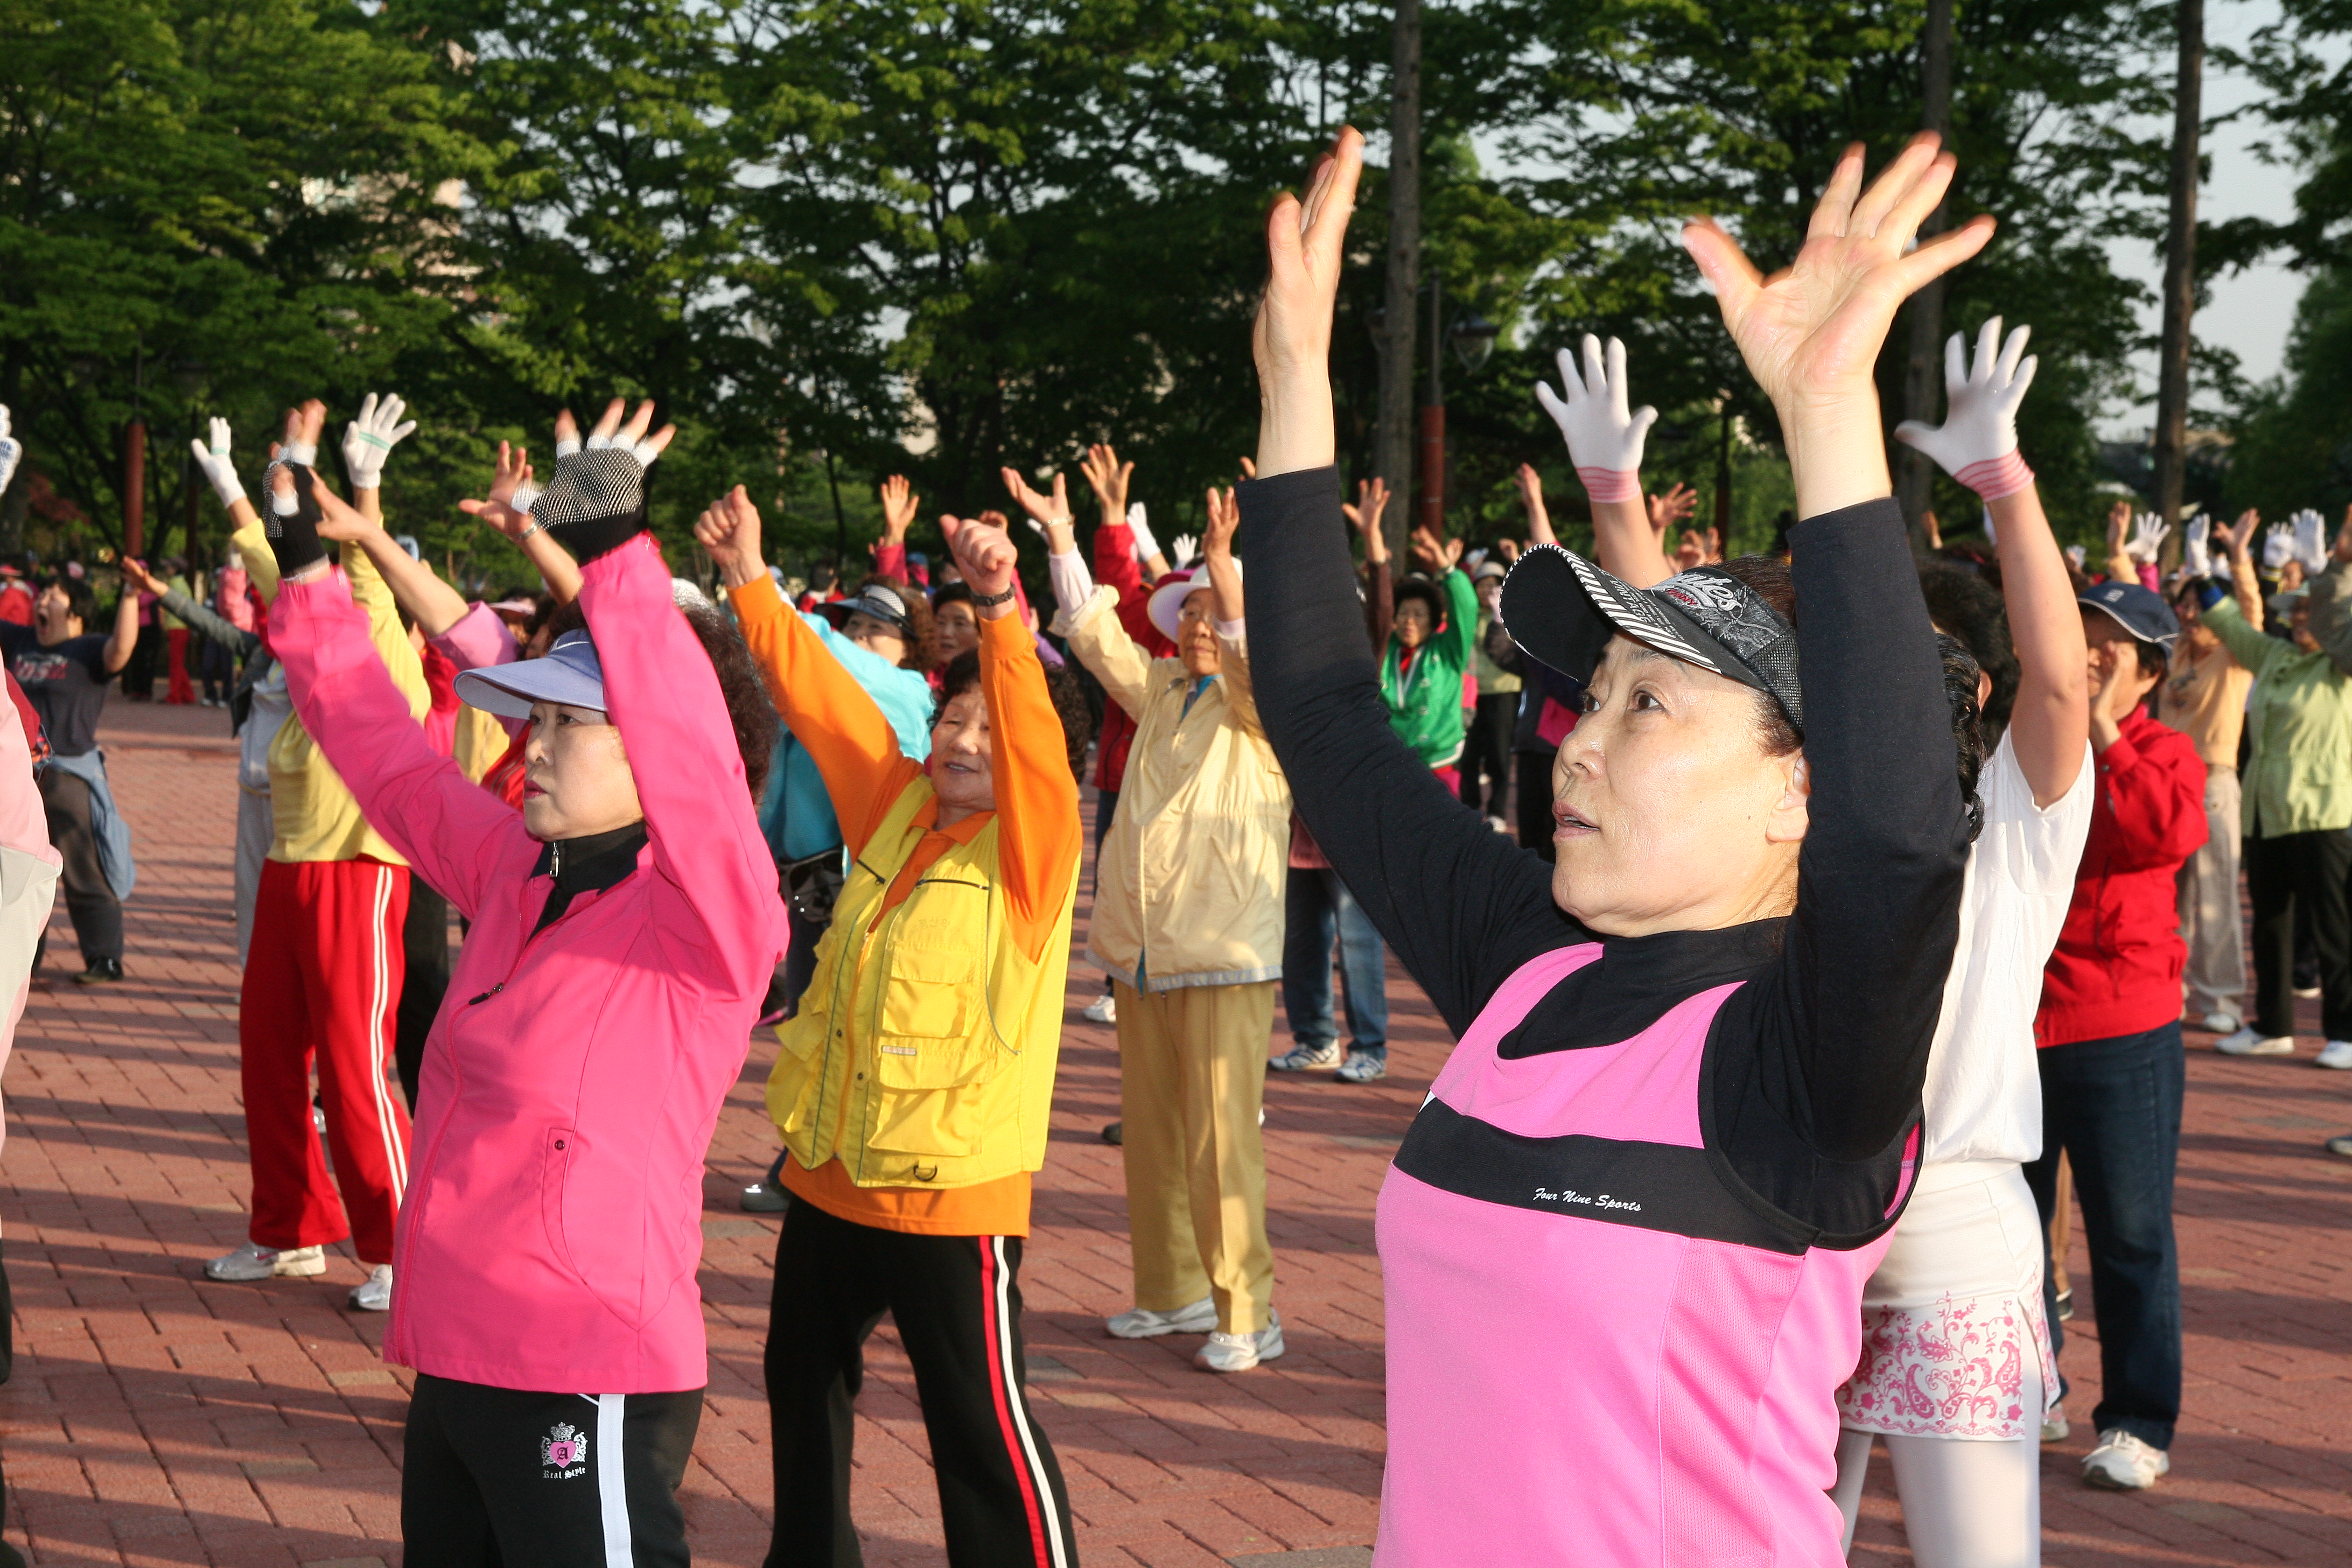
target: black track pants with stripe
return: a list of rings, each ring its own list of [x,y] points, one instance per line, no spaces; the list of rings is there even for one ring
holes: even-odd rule
[[[849,1509],[854,1402],[862,1382],[862,1345],[886,1312],[891,1313],[912,1365],[932,1453],[950,1565],[961,1568],[1076,1568],[1066,1494],[1054,1453],[1025,1400],[1017,1274],[1023,1242],[1015,1237],[919,1237],[843,1221],[797,1199],[787,1213],[780,1243],[764,1365],[772,1426],[777,1526],[765,1568],[859,1568],[862,1559]]]
[[[516,1391],[419,1374],[410,1405],[404,1436],[401,1509],[406,1563],[436,1568],[686,1568],[689,1561],[677,1491],[702,1414],[703,1391],[604,1396]]]

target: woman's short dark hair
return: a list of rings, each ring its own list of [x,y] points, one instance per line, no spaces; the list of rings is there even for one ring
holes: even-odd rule
[[[2021,676],[2001,594],[1986,577],[1962,567],[1932,563],[1921,566],[1919,580],[1932,621],[1938,628],[1958,639],[1991,681],[1991,689],[1983,706],[1980,721],[1985,736],[1996,742],[2010,721]]]
[[[1067,756],[1074,778],[1083,783],[1085,758],[1093,736],[1094,721],[1081,679],[1069,668],[1044,667],[1048,691],[1064,732]],[[935,727],[952,700],[980,686],[980,656],[977,647],[957,655],[944,668],[932,721]]]
[[[935,656],[931,605],[924,594],[901,577],[870,575],[860,584],[855,597],[862,595],[867,588],[877,585],[887,586],[906,605],[908,619],[901,636],[904,647],[899,668],[928,673],[933,667]]]
[[[1421,574],[1412,574],[1397,581],[1392,588],[1392,612],[1400,610],[1408,600],[1418,600],[1427,606],[1433,632],[1444,626],[1448,618],[1449,605],[1435,583]]]
[[[930,595],[930,607],[934,614],[950,603],[961,602],[970,604],[974,596],[970,585],[959,579],[940,585]]]
[[[754,804],[762,797],[768,771],[782,726],[756,664],[740,632],[727,614],[707,600],[690,607],[680,605],[679,611],[696,635],[717,676],[746,774],[750,795]],[[551,641],[571,631],[587,629],[586,618],[577,599],[556,609],[547,622]]]
[[[65,594],[68,600],[68,616],[82,620],[86,627],[96,619],[97,605],[94,593],[86,580],[61,574],[49,577],[43,589],[53,587]],[[127,586],[123,592],[131,592]]]
[[[1958,780],[1971,824],[1971,841],[1982,826],[1983,812],[1978,790],[1987,744],[1978,705],[1979,666],[1968,647],[1954,637],[1938,632],[1937,641],[1956,746]],[[1796,597],[1788,563],[1775,556],[1746,556],[1725,563],[1723,569],[1747,584],[1794,626],[1796,620]],[[1759,691],[1755,700],[1761,742],[1767,756],[1785,755],[1801,749],[1802,738],[1774,698]]]

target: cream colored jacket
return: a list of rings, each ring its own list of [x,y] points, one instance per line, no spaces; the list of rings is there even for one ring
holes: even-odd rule
[[[1138,725],[1113,823],[1101,852],[1087,957],[1116,978],[1148,992],[1280,979],[1291,795],[1256,714],[1250,679],[1245,637],[1222,638],[1223,673],[1184,710],[1192,679],[1175,658],[1150,659],[1119,624],[1117,591],[1103,585],[1077,611],[1056,616],[1053,628]]]

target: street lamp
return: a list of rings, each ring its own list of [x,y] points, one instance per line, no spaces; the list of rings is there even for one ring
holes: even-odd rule
[[[1428,400],[1421,412],[1420,437],[1423,484],[1419,521],[1441,538],[1444,533],[1444,410],[1440,342],[1449,342],[1467,374],[1475,374],[1488,360],[1499,334],[1499,328],[1475,310],[1457,318],[1450,331],[1443,331],[1442,279],[1433,268],[1430,277],[1430,343]]]
[[[1450,341],[1454,352],[1466,372],[1475,374],[1485,365],[1495,346],[1501,329],[1479,313],[1473,311],[1456,319],[1451,331]]]

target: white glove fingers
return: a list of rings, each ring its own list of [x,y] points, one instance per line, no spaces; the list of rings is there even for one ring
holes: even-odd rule
[[[1654,406],[1646,405],[1632,414],[1627,432],[1628,447],[1638,448],[1645,440],[1647,433],[1657,418],[1657,411]],[[1623,395],[1622,390],[1619,394],[1621,403]]]
[[[1607,340],[1605,367],[1611,404],[1613,412],[1621,423],[1627,418],[1629,404],[1624,347],[1621,340],[1613,336]]]
[[[2001,319],[1996,315],[1988,319],[1980,327],[1970,368],[1969,379],[1972,385],[1983,386],[1991,383],[1999,351]]]
[[[2005,385],[2016,376],[2031,331],[2030,325],[2021,325],[2010,333],[2000,348],[1994,384]]]
[[[1945,347],[1945,383],[1948,402],[1957,399],[1967,386],[1969,379],[1963,335],[1956,331],[1948,338]],[[1950,410],[1948,405],[1947,419],[1950,417]]]
[[[1602,347],[1597,336],[1588,332],[1581,339],[1584,376],[1577,391],[1587,396],[1598,396],[1605,392],[1609,379],[1603,358]],[[1579,399],[1577,392],[1570,395],[1571,404]]]
[[[1537,401],[1564,433],[1570,412],[1568,405],[1548,383],[1538,382],[1536,389]],[[1570,376],[1569,384],[1575,385],[1574,380]],[[1566,357],[1564,350],[1562,357]]]

